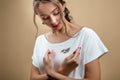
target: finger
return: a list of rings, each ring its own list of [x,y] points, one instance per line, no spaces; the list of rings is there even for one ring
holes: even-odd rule
[[[78,57],[74,57],[67,62],[69,63],[74,63],[79,64],[80,58],[80,56],[76,56]]]
[[[77,61],[78,62],[80,58],[80,52],[81,48],[79,46],[76,51],[76,53],[74,57],[73,56],[73,60]]]
[[[81,47],[78,47],[77,51],[76,49],[76,55],[74,57],[75,60],[78,61],[79,61],[80,57],[80,53]]]
[[[81,47],[78,47],[74,53],[73,52],[74,56],[73,58],[75,58],[80,55],[80,53]]]
[[[52,58],[56,55],[53,53],[55,53],[52,49],[51,51],[51,54],[50,54]]]
[[[47,64],[47,52],[46,52],[44,57],[43,60],[44,64]]]
[[[73,53],[73,57],[68,61],[71,62],[78,62],[80,58],[80,49],[82,48],[78,47]]]
[[[43,60],[44,64],[47,64],[47,62],[44,56]]]
[[[54,56],[54,51],[52,50],[50,51],[49,49],[47,56],[48,54],[48,60],[53,60],[55,55]]]
[[[65,59],[69,60],[73,58],[75,56],[72,54],[70,55]]]
[[[48,60],[48,54],[49,50],[47,50],[43,59],[45,59],[43,60],[47,62]]]
[[[79,49],[77,49],[73,52],[74,53],[70,55],[66,58],[69,60],[78,55],[75,53],[79,52],[77,50]]]
[[[46,56],[47,54],[47,59],[50,59],[51,52],[52,51],[48,50]]]

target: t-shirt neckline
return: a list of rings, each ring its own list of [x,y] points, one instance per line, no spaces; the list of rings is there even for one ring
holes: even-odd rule
[[[43,38],[45,42],[48,46],[52,46],[61,45],[65,44],[72,40],[74,38],[75,38],[80,35],[80,33],[83,29],[85,27],[82,27],[79,31],[74,34],[73,37],[70,38],[62,42],[56,43],[52,43],[47,40],[44,33]]]

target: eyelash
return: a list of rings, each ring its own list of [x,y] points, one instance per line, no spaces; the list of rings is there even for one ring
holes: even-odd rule
[[[59,15],[60,14],[59,10],[58,12],[53,14],[55,16]],[[44,20],[48,20],[50,18],[48,17],[44,18],[42,19]]]
[[[53,14],[56,15],[54,16],[59,15],[60,12],[58,12]]]
[[[50,18],[48,17],[44,18],[41,19],[46,20]]]

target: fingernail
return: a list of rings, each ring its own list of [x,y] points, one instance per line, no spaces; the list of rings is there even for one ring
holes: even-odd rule
[[[50,50],[49,49],[48,54],[51,54]]]
[[[72,53],[75,54],[77,52],[75,51]]]

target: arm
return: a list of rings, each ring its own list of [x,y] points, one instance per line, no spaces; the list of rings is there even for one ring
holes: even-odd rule
[[[49,80],[50,78],[46,75],[48,74],[41,74],[39,69],[32,64],[31,69],[31,71],[30,80]],[[63,72],[61,70],[58,72]],[[48,49],[47,54],[49,51]]]
[[[73,54],[66,58],[66,59],[63,63],[59,73],[58,72],[54,70],[53,59],[54,52],[53,54],[53,52],[50,54],[46,54],[43,61],[44,61],[45,67],[46,72],[48,76],[52,79],[59,80],[80,80],[82,79],[69,78],[68,75],[70,72],[76,68],[79,62],[77,61],[79,61],[79,57],[77,56],[79,56],[80,48],[79,48],[73,53],[75,54]],[[97,59],[91,62],[86,64],[85,67],[85,75],[84,79],[81,80],[100,80],[100,66],[99,59]]]
[[[31,73],[30,80],[47,80],[48,78],[46,74],[40,74],[40,72],[38,68],[33,65],[32,65],[31,69]]]
[[[81,48],[79,46],[72,54],[65,58],[65,59],[61,65],[57,72],[64,75],[68,76],[79,64],[80,58],[80,52]]]
[[[78,79],[70,78],[64,75],[58,73],[54,71],[51,71],[51,70],[47,72],[48,75],[57,80],[100,80],[100,68],[99,59],[97,59],[85,65],[85,78],[83,79]]]
[[[85,78],[88,78],[88,80],[101,80],[100,66],[99,58],[97,58],[97,59],[85,65]]]

